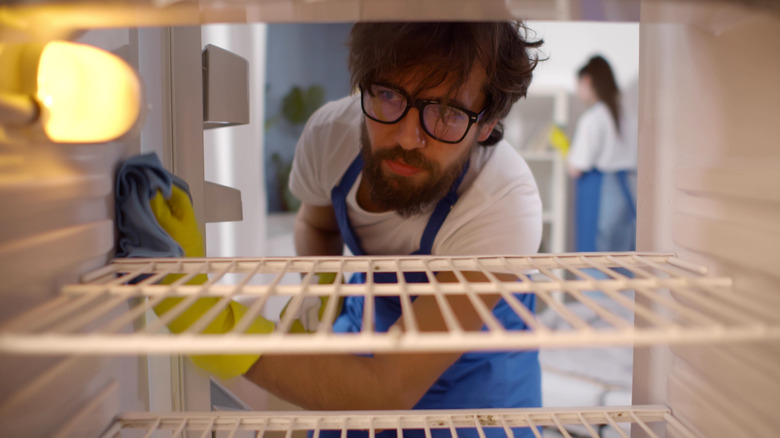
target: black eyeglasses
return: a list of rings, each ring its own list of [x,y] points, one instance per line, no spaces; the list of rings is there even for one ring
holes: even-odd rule
[[[442,142],[452,144],[459,143],[464,139],[472,124],[478,122],[483,116],[485,109],[477,113],[456,106],[446,105],[436,101],[414,99],[405,91],[381,84],[372,84],[361,88],[361,104],[364,115],[379,123],[390,124],[396,123],[405,117],[411,107],[415,107],[419,112],[421,125],[426,133],[431,137]]]

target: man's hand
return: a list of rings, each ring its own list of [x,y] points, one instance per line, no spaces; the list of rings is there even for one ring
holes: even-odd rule
[[[193,208],[188,194],[178,186],[173,185],[171,197],[166,200],[160,191],[150,200],[150,206],[158,224],[183,248],[185,257],[204,257],[205,253],[202,235],[198,229]]]

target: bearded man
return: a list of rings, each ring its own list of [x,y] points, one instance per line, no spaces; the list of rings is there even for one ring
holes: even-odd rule
[[[295,225],[295,245],[298,255],[342,255],[345,244],[354,255],[446,255],[527,254],[536,252],[541,240],[542,210],[537,188],[527,164],[502,137],[501,122],[516,101],[526,94],[537,60],[530,52],[542,43],[526,41],[524,26],[513,22],[486,23],[358,23],[351,32],[349,65],[356,94],[325,105],[311,117],[297,146],[290,182],[290,191],[302,201]],[[541,405],[540,374],[537,351],[472,353],[425,353],[313,356],[262,356],[247,373],[247,377],[272,392],[307,409],[326,410],[532,407]],[[412,303],[421,331],[447,331],[433,296],[420,296]],[[333,328],[337,332],[360,332],[364,302],[362,297],[347,297]],[[393,297],[375,297],[375,330],[384,331],[401,324],[399,299]],[[482,298],[508,330],[528,329],[520,317],[499,296]],[[467,297],[449,297],[451,308],[465,330],[480,330],[482,323]],[[520,301],[532,311],[535,306],[533,294],[518,294]],[[423,273],[406,273],[406,282],[428,281]],[[394,274],[374,274],[374,282],[397,281]],[[453,281],[454,274],[440,271],[437,281]],[[477,436],[477,430],[463,429],[458,436]],[[516,429],[516,436],[532,436],[529,430]],[[503,429],[486,429],[484,433],[504,435]],[[340,436],[340,431],[321,431],[326,435]],[[449,435],[449,430],[435,430],[434,435]],[[350,438],[366,433],[350,430]],[[365,281],[365,273],[352,280]],[[395,435],[395,431],[384,431],[380,435]]]

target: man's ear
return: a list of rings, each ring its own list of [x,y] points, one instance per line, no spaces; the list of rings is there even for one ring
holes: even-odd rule
[[[480,127],[478,138],[478,142],[484,142],[490,135],[497,124],[498,120],[493,120],[495,121],[484,123]]]

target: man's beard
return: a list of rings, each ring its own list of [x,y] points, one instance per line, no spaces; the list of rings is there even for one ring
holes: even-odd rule
[[[364,119],[361,128],[361,152],[364,163],[363,175],[368,185],[371,202],[383,210],[394,210],[403,217],[409,217],[422,213],[445,196],[461,173],[465,164],[469,158],[473,147],[467,148],[464,154],[450,168],[442,170],[440,165],[436,162],[427,158],[417,150],[406,150],[399,145],[389,148],[381,148],[376,151],[372,152]],[[384,159],[392,160],[401,159],[405,164],[422,169],[427,172],[429,176],[425,182],[417,184],[408,178],[393,174],[385,176],[382,169],[382,163]]]

